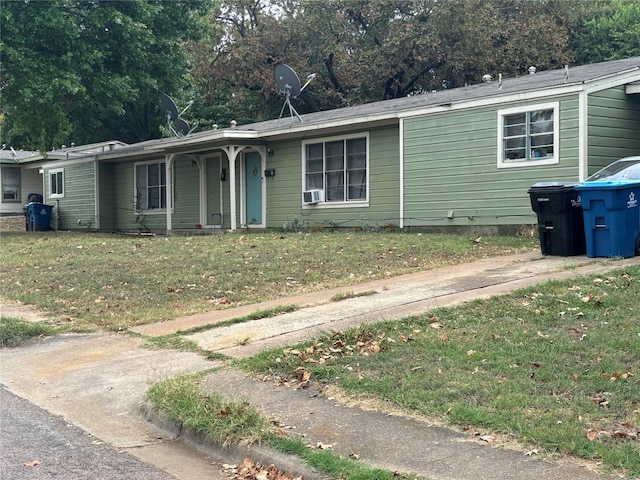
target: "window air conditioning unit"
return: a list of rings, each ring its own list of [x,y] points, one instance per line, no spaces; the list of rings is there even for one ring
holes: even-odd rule
[[[309,190],[305,190],[303,193],[303,197],[304,203],[309,204],[316,204],[324,201],[324,191],[319,189],[313,189]]]

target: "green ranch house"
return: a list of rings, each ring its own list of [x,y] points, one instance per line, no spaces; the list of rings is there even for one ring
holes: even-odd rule
[[[536,223],[527,191],[533,184],[544,181],[578,181],[618,158],[640,153],[640,57],[527,74],[516,78],[495,79],[475,85],[334,110],[289,117],[127,145],[116,141],[55,150],[46,156],[2,150],[2,201],[0,213],[20,213],[29,193],[42,193],[45,203],[53,206],[52,228],[118,231],[147,231],[170,234],[178,231],[282,228],[293,225],[345,227],[378,226],[405,229],[477,228],[491,230]]]

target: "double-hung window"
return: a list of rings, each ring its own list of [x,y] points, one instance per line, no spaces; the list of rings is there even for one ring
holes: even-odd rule
[[[165,162],[149,162],[145,163],[139,163],[135,165],[135,188],[136,208],[139,210],[147,210],[166,209],[166,166]]]
[[[317,189],[323,191],[323,202],[328,203],[341,203],[358,202],[362,203],[368,201],[368,135],[359,135],[328,139],[321,141],[314,140],[303,143],[304,169],[303,190],[310,190]]]
[[[558,103],[554,103],[522,108],[522,107],[503,110],[499,111],[499,126],[498,167],[501,168],[559,163],[558,149],[559,141],[558,113],[559,109]]]
[[[11,202],[20,202],[20,167],[2,167],[1,173],[2,179],[2,201]]]
[[[64,196],[64,169],[55,169],[49,171],[49,185],[50,189],[49,192],[49,196],[53,198],[59,198]]]

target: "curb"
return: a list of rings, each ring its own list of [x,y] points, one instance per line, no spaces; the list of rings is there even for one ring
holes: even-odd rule
[[[225,446],[190,427],[185,427],[182,421],[172,419],[165,412],[154,407],[147,402],[141,405],[140,410],[144,417],[158,428],[168,433],[174,440],[183,442],[187,445],[196,449],[210,457],[217,463],[226,464],[242,464],[247,457],[264,466],[275,465],[277,469],[294,477],[302,476],[305,480],[327,480],[331,477],[320,472],[305,464],[305,462],[296,455],[279,452],[265,445],[257,445],[241,446],[237,445]]]

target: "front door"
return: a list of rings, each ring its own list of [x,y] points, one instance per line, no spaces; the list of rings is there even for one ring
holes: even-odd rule
[[[263,225],[262,210],[262,200],[263,202],[262,188],[263,184],[262,179],[262,162],[261,155],[257,152],[250,152],[245,155],[245,187],[246,223],[248,226],[255,225]]]

